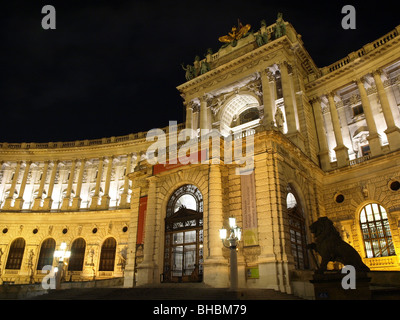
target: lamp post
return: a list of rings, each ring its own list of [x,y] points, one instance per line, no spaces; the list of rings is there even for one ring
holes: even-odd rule
[[[54,253],[54,258],[58,258],[58,267],[55,268],[56,276],[56,290],[62,289],[61,288],[61,281],[62,275],[64,270],[63,270],[65,262],[64,261],[65,258],[69,258],[71,254],[71,251],[67,251],[66,248],[67,248],[67,244],[63,241],[60,246],[60,250],[56,250]]]
[[[236,225],[236,218],[230,216],[229,221],[229,225],[230,229],[229,238],[227,236],[228,230],[223,228],[219,230],[220,232],[220,237],[224,246],[230,249],[230,289],[235,292],[238,288],[238,275],[237,252],[237,247],[238,243],[241,239],[241,228]],[[225,245],[227,241],[230,245]]]

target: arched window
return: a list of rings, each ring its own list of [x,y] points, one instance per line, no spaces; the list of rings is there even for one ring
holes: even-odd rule
[[[22,238],[17,238],[11,244],[6,265],[6,269],[20,269],[21,267],[25,246],[25,240]]]
[[[106,239],[103,244],[101,250],[100,260],[99,271],[114,271],[114,267],[116,250],[116,241],[114,238],[110,237],[110,238]]]
[[[202,194],[195,185],[184,185],[175,191],[171,197],[167,205],[167,216],[165,220],[165,234],[164,263],[163,282],[196,282],[202,280],[203,272],[203,201]]]
[[[84,239],[82,238],[78,238],[73,241],[73,242],[71,246],[71,255],[69,259],[69,263],[68,268],[69,271],[82,271],[85,255],[86,243]]]
[[[308,255],[306,246],[307,242],[306,239],[305,224],[305,220],[303,216],[303,211],[300,205],[295,196],[293,192],[288,192],[286,199],[286,203],[288,212],[289,224],[290,239],[291,247],[291,251],[295,261],[295,265],[296,269],[309,269],[309,264]]]
[[[42,270],[44,266],[48,265],[52,266],[53,264],[54,253],[56,244],[55,240],[51,238],[44,240],[41,246],[38,262],[37,266],[37,270]]]
[[[184,185],[176,190],[169,200],[167,206],[167,217],[171,216],[172,214],[176,212],[182,207],[199,212],[203,212],[203,199],[201,193],[197,187],[193,185]]]
[[[383,207],[376,203],[372,203],[363,207],[360,214],[360,222],[367,258],[388,256],[395,255],[395,251],[388,219],[386,211]]]

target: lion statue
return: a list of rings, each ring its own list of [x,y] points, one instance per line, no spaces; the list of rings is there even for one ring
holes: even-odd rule
[[[307,248],[314,250],[321,256],[322,260],[320,265],[316,273],[322,274],[326,271],[328,262],[333,261],[339,262],[345,265],[351,265],[355,268],[356,272],[368,272],[370,269],[363,263],[361,258],[357,251],[349,244],[342,240],[339,233],[334,226],[332,221],[326,217],[321,217],[315,222],[311,224],[310,229],[311,233],[313,233],[315,237],[315,243],[308,244]]]

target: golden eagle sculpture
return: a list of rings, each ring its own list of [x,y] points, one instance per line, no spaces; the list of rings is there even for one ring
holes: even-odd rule
[[[251,27],[252,26],[248,24],[244,25],[238,19],[238,26],[233,26],[231,30],[227,35],[219,37],[219,41],[225,43],[230,43],[234,41],[236,41],[240,39],[248,33]]]

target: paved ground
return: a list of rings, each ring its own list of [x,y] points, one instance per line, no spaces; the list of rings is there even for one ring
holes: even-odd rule
[[[221,289],[211,288],[193,285],[187,286],[172,285],[156,287],[124,288],[90,288],[54,290],[49,291],[49,293],[31,298],[37,300],[301,300],[301,298],[267,289],[261,289],[241,290],[238,292],[233,292],[226,289]]]

